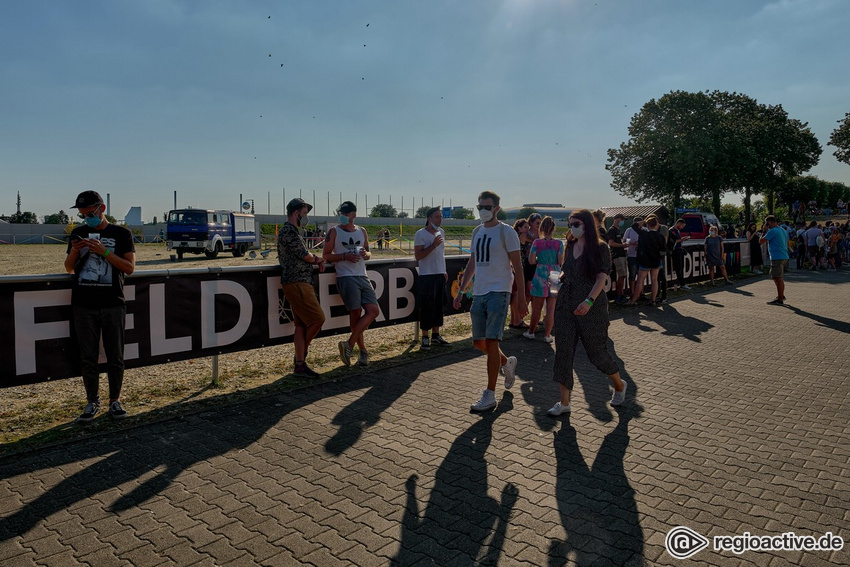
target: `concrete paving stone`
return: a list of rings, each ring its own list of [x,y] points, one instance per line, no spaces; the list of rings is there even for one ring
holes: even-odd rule
[[[395,541],[393,538],[384,537],[367,525],[358,530],[350,535],[349,537],[360,543],[368,549],[371,553],[375,553],[387,545]]]
[[[126,561],[120,558],[112,547],[106,546],[90,553],[77,556],[79,561],[84,564],[100,567],[122,567],[127,565]],[[187,564],[186,562],[181,564]]]
[[[299,532],[302,536],[311,541],[320,534],[327,530],[327,526],[318,522],[321,521],[316,519],[305,513],[302,517],[288,524],[288,526]],[[326,515],[323,519],[328,519]],[[329,522],[332,526],[332,522]]]
[[[34,559],[32,563],[26,565],[37,565],[47,567],[65,567],[81,565],[80,566],[88,565],[75,556],[72,548],[68,548],[60,553],[45,557],[40,556]]]
[[[134,567],[154,567],[166,563],[170,563],[169,559],[156,550],[152,544],[148,543],[144,545],[133,549],[122,554],[120,557]]]
[[[256,564],[273,558],[281,553],[281,549],[263,535],[258,535],[253,538],[236,546],[239,549],[244,549],[250,556],[250,564]]]
[[[116,555],[120,556],[129,551],[148,544],[147,541],[138,537],[129,529],[124,530],[107,535],[103,535],[98,533],[97,537],[105,543],[109,544],[114,550]]]
[[[250,564],[247,560],[248,553],[245,551],[234,547],[232,543],[225,538],[222,538],[197,549],[198,552],[215,558],[217,563],[223,565],[235,560],[246,560],[246,564]]]
[[[300,532],[294,531],[274,542],[273,543],[277,546],[282,548],[289,552],[293,557],[297,559],[306,555],[313,551],[322,547],[321,545],[307,539]],[[358,538],[355,538],[355,541],[362,541]]]

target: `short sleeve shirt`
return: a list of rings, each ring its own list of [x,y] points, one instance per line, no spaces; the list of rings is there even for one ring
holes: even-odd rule
[[[445,234],[443,230],[439,229],[438,234],[442,235],[443,241],[424,258],[418,262],[420,275],[446,274],[445,249]],[[436,234],[433,234],[425,228],[416,231],[414,238],[414,246],[420,246],[429,247],[436,238]]]
[[[124,289],[124,273],[116,268],[100,255],[94,254],[87,248],[83,248],[74,267],[74,283],[72,289],[72,305],[82,307],[113,307],[125,304]],[[98,238],[109,252],[123,258],[128,253],[135,252],[132,234],[126,227],[109,224],[104,229],[92,229],[85,225],[79,226],[72,231],[72,235],[77,235],[85,239]],[[70,242],[66,251],[70,252],[71,248]]]
[[[313,265],[308,263],[303,260],[309,253],[302,238],[299,233],[298,228],[287,221],[278,233],[277,244],[278,259],[282,269],[281,278],[281,283],[295,283],[299,282],[312,283],[313,279]]]
[[[777,226],[768,230],[764,236],[768,243],[768,249],[771,260],[784,260],[789,259],[787,247],[787,233],[781,228]]]
[[[475,261],[475,272],[473,288],[473,295],[483,295],[493,292],[501,292],[510,293],[512,288],[511,267],[509,253],[519,251],[520,243],[516,231],[500,222],[494,226],[489,228],[481,225],[477,228],[472,244],[472,251]]]

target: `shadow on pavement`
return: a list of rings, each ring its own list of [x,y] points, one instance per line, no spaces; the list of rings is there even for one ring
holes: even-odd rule
[[[39,451],[0,462],[0,478],[29,475],[83,461],[99,460],[90,464],[84,465],[11,515],[0,518],[0,542],[25,534],[46,518],[76,503],[126,484],[133,487],[105,507],[112,512],[125,511],[149,500],[168,488],[177,476],[196,464],[250,446],[261,438],[291,412],[329,396],[358,390],[371,386],[366,403],[359,405],[354,414],[362,418],[368,410],[378,414],[406,391],[418,374],[412,373],[411,379],[399,383],[383,382],[374,375],[352,375],[341,381],[318,384],[305,389],[263,396],[261,405],[255,400],[218,408],[163,422],[144,425],[145,439],[139,436],[140,428],[116,431],[68,444],[68,451]],[[464,350],[420,361],[418,368],[423,371],[451,363],[479,355],[476,351]],[[349,432],[343,433],[337,449],[352,447],[363,428],[357,426]]]
[[[650,321],[663,328],[662,335],[682,337],[693,342],[701,342],[700,336],[712,329],[713,325],[697,318],[683,315],[677,310],[673,304],[666,304],[656,308],[649,308],[644,311],[631,310],[622,317],[624,323],[642,331],[654,331],[658,329],[642,324],[643,319]]]
[[[805,317],[814,321],[821,326],[845,333],[850,333],[850,322],[830,318],[805,311],[792,305],[785,304],[785,307],[800,316]]]
[[[496,500],[488,495],[488,475],[486,453],[492,439],[493,424],[498,417],[513,408],[513,394],[507,391],[494,411],[486,413],[455,440],[437,471],[433,488],[423,514],[420,510],[416,495],[418,475],[411,475],[406,482],[407,500],[402,522],[401,543],[398,554],[392,559],[391,566],[405,566],[429,559],[440,565],[497,565],[504,544],[509,518],[518,497],[518,489],[510,482],[501,489],[501,501]]]

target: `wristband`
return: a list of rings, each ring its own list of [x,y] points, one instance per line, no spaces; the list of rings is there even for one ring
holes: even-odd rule
[[[107,258],[107,257],[110,253],[111,252],[107,249],[105,249],[104,253],[102,255],[103,258]]]
[[[585,299],[585,303],[592,307],[594,304],[594,300],[589,297]]]

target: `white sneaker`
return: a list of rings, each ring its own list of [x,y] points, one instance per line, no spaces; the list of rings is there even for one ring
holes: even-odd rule
[[[552,344],[554,342],[554,338],[551,336],[544,336],[543,339],[544,342],[548,344]]]
[[[480,412],[487,411],[496,407],[495,393],[494,391],[485,389],[480,399],[469,408],[474,412]]]
[[[564,405],[563,406],[559,400],[553,407],[548,410],[548,415],[553,416],[559,416],[565,413],[571,413],[571,404]]]
[[[622,380],[623,384],[623,388],[622,391],[618,392],[615,390],[610,403],[613,406],[621,406],[624,402],[628,384],[625,380]]]
[[[692,289],[691,287],[687,285],[684,285],[680,288],[683,290],[690,291]]]
[[[525,339],[535,340],[535,335],[533,331],[530,330],[526,330],[522,335]]]
[[[511,389],[514,383],[516,375],[516,369],[518,361],[515,356],[509,356],[505,365],[501,367],[505,378],[504,385],[505,389]]]

